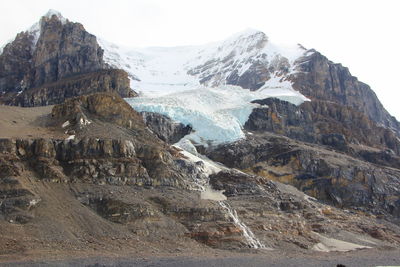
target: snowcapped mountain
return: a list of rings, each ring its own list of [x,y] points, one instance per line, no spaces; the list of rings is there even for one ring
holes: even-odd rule
[[[217,112],[211,117],[216,118],[218,112],[233,115],[229,118],[214,120],[212,124],[223,121],[228,125],[235,125],[234,121],[239,123],[228,131],[236,132],[224,141],[231,141],[244,135],[236,129],[241,127],[245,119],[242,107],[246,103],[246,109],[255,106],[248,101],[272,96],[288,100],[297,105],[307,99],[327,101],[350,107],[366,115],[373,121],[398,133],[400,132],[400,124],[387,112],[369,87],[352,76],[347,68],[332,62],[315,50],[307,50],[299,44],[286,47],[274,44],[264,33],[256,30],[248,30],[236,34],[223,41],[197,46],[132,48],[119,46],[99,38],[87,32],[81,24],[68,21],[57,11],[51,10],[27,31],[17,35],[15,39],[5,46],[0,58],[0,91],[6,102],[21,105],[34,105],[60,102],[66,97],[76,96],[88,91],[104,90],[95,84],[100,80],[113,90],[124,92],[123,96],[135,95],[129,88],[129,82],[125,75],[129,75],[131,89],[138,92],[141,97],[130,102],[137,110],[159,112],[183,123],[182,115],[176,110],[171,110],[171,102],[184,103],[187,111],[199,112],[209,119],[208,111]],[[98,72],[108,68],[125,70],[111,75],[116,82],[108,83],[109,78],[103,80],[103,74],[94,79],[90,79],[94,89],[80,88],[83,83],[71,86],[78,89],[73,93],[63,85],[64,92],[55,94],[50,90],[42,89],[42,95],[33,92],[33,89],[51,82],[57,82],[77,74]],[[221,142],[225,140],[219,135],[210,137],[198,136],[198,139]],[[215,103],[211,98],[223,99]],[[58,30],[57,34],[52,30],[55,26]],[[194,125],[195,121],[185,122]],[[244,91],[236,93],[238,88]],[[79,36],[73,32],[81,32]],[[202,103],[200,108],[196,103]]]
[[[298,104],[308,99],[293,89],[288,77],[296,71],[296,60],[306,54],[307,50],[299,46],[283,48],[275,45],[269,41],[265,34],[259,31],[247,30],[231,37],[224,41],[200,46],[131,49],[120,47],[103,40],[98,41],[105,51],[104,56],[105,60],[109,65],[126,70],[130,75],[132,88],[140,93],[141,97],[127,100],[136,110],[160,113],[182,123],[191,125],[195,132],[185,138],[194,142],[205,144],[209,143],[216,144],[235,141],[245,136],[241,129],[255,105],[251,101],[272,96]],[[263,72],[268,80],[264,82],[258,82],[259,89],[246,81],[248,73],[256,69]]]
[[[118,46],[101,39],[99,40],[100,44],[105,51],[104,56],[106,62],[112,66],[126,70],[130,74],[133,89],[148,95],[157,95],[190,89],[202,85],[213,87],[229,84],[252,90],[262,88],[282,88],[291,89],[290,83],[287,82],[287,76],[296,70],[296,60],[309,52],[299,45],[291,47],[280,47],[270,42],[264,33],[254,30],[247,30],[234,35],[224,41],[198,46],[175,47],[165,48],[156,47],[131,49]],[[255,70],[264,72],[264,81],[250,81],[248,73]]]

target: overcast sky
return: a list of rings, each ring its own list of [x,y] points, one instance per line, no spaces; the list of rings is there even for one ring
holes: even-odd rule
[[[88,31],[111,42],[128,46],[174,46],[206,43],[221,40],[232,34],[248,28],[258,29],[264,32],[276,43],[299,43],[308,48],[315,48],[333,61],[341,63],[349,68],[353,75],[371,86],[390,113],[400,119],[400,87],[399,83],[400,41],[400,1],[396,0],[333,0],[291,0],[173,0],[95,0],[52,0],[2,0],[0,22],[0,46],[15,36],[16,33],[28,28],[50,9],[56,9],[69,19],[83,24]]]

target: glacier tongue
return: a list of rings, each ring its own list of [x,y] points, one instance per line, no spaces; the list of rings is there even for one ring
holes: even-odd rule
[[[258,99],[263,99],[269,97],[276,97],[290,102],[297,105],[308,99],[296,91],[286,88],[265,89],[257,91],[252,91],[234,86],[222,86],[217,88],[201,87],[195,89],[167,94],[162,96],[154,97],[148,97],[144,96],[135,98],[130,98],[125,100],[137,111],[155,112],[165,115],[176,121],[192,126],[194,132],[184,138],[203,145],[215,145],[235,141],[244,137],[242,128],[252,111],[257,105],[249,102]]]

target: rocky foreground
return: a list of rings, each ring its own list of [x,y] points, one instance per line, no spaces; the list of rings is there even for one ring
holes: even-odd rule
[[[271,250],[299,253],[310,251],[343,251],[373,247],[379,249],[397,249],[400,244],[400,230],[395,212],[389,213],[390,206],[373,205],[374,198],[366,195],[364,201],[372,201],[362,209],[356,201],[351,207],[344,196],[337,195],[338,203],[346,208],[341,209],[327,204],[306,195],[292,186],[272,181],[268,177],[284,172],[287,178],[298,180],[301,185],[308,185],[314,196],[323,200],[323,196],[335,196],[334,191],[321,195],[325,187],[318,187],[297,176],[302,170],[295,163],[304,160],[304,153],[310,156],[326,154],[337,161],[343,160],[343,155],[320,147],[308,146],[286,139],[287,155],[282,152],[279,158],[271,156],[272,164],[271,175],[263,175],[262,163],[252,160],[242,160],[242,164],[235,165],[251,174],[234,169],[225,168],[209,177],[209,183],[214,189],[225,190],[226,201],[203,200],[196,184],[205,178],[204,161],[194,162],[178,149],[164,142],[146,126],[143,117],[118,96],[113,94],[94,94],[70,99],[61,104],[39,112],[40,122],[34,128],[44,131],[55,138],[28,137],[22,130],[13,137],[0,139],[0,185],[1,199],[0,242],[1,260],[10,260],[73,255],[122,255],[129,252],[138,255],[171,253],[176,254],[197,253],[211,255],[216,251],[225,250],[262,253]],[[244,231],[234,220],[226,206],[253,232],[262,249],[249,249],[252,245],[244,235]],[[162,118],[169,137],[181,134],[180,126]],[[273,147],[277,137],[272,134],[268,139],[263,138],[265,145]],[[244,141],[253,144],[259,138],[255,135]],[[220,149],[210,154],[217,160]],[[364,179],[360,176],[358,182],[363,186]],[[39,120],[33,120],[30,125],[35,125]],[[276,151],[272,149],[262,149],[259,151]],[[14,124],[23,123],[16,118]],[[367,168],[369,163],[363,163]]]

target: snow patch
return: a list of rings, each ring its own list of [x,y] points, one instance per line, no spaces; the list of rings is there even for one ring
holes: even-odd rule
[[[70,123],[68,120],[66,121],[62,124],[62,128],[65,128],[69,126],[70,124]]]
[[[71,135],[69,136],[64,140],[68,140],[66,141],[70,140],[74,140],[75,139],[75,135]]]
[[[222,193],[226,190],[215,190],[210,187],[209,185],[205,187],[204,191],[202,191],[200,195],[201,199],[206,200],[220,201],[224,201],[227,200],[227,197]]]
[[[332,238],[329,238],[317,233],[313,232],[313,233],[320,241],[319,243],[315,244],[312,248],[312,250],[316,251],[325,252],[333,252],[331,251],[343,252],[361,249],[368,249],[372,247],[360,245],[353,243],[343,241]]]
[[[181,141],[173,145],[175,147],[179,149],[183,149],[183,150],[179,152],[184,156],[190,161],[194,163],[201,162],[203,163],[201,168],[203,173],[207,176],[212,175],[210,174],[215,174],[223,170],[227,170],[228,169],[221,164],[215,162],[209,159],[205,156],[200,154],[199,155],[192,144],[193,148],[189,150],[185,149],[189,147],[187,146],[182,146],[183,142],[187,144],[191,142],[187,140],[183,141]]]
[[[79,123],[80,127],[81,127],[91,124],[91,121],[86,118],[86,116],[82,117],[81,117],[79,121]]]

